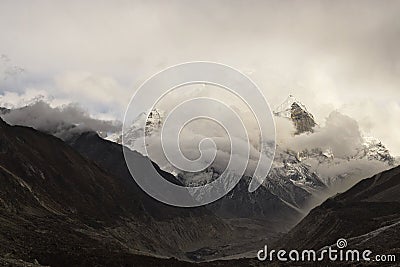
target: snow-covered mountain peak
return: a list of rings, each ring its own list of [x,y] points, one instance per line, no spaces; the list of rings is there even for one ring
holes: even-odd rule
[[[361,147],[357,150],[357,154],[354,156],[357,158],[366,158],[369,160],[376,160],[384,162],[390,165],[391,166],[393,166],[395,162],[395,158],[391,155],[389,151],[383,143],[378,139],[374,137],[372,137],[366,136],[368,137],[363,137],[364,141]]]
[[[134,150],[134,143],[137,138],[143,137],[143,132],[142,125],[145,124],[145,135],[150,136],[153,132],[158,131],[161,127],[165,116],[164,112],[158,109],[154,109],[147,113],[143,111],[133,122],[127,129],[124,133],[125,135],[125,145]],[[108,136],[104,139],[120,144],[122,144],[122,131],[119,131]]]
[[[267,190],[292,207],[304,208],[309,199],[319,194],[323,195],[325,191],[339,183],[344,183],[348,180],[355,180],[367,177],[370,173],[368,166],[372,166],[373,172],[382,170],[388,166],[394,164],[394,159],[386,148],[377,138],[365,137],[360,145],[356,150],[356,154],[351,154],[347,159],[334,154],[334,150],[326,146],[316,147],[309,146],[304,150],[278,143],[272,168],[260,191]],[[293,136],[296,140],[317,137],[320,132],[315,129],[316,124],[313,116],[302,103],[296,100],[292,95],[273,112],[275,116],[283,117],[291,121],[295,127],[297,136]],[[141,114],[124,134],[133,143],[126,143],[127,146],[134,149],[135,141],[144,136],[156,136],[165,119],[164,113],[160,110],[155,109],[150,112]],[[188,186],[197,186],[209,183],[217,179],[221,174],[212,166],[203,171],[195,173],[177,171],[174,173],[179,181]],[[121,133],[106,138],[115,142],[122,143]],[[165,171],[172,171],[168,165],[159,163],[154,159]],[[145,124],[145,131],[140,127]],[[306,132],[308,135],[299,135]]]

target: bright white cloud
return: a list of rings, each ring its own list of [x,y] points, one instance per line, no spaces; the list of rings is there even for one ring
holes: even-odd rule
[[[193,60],[207,60],[221,62],[245,71],[256,81],[263,90],[273,106],[277,105],[291,93],[303,101],[314,114],[320,124],[335,109],[360,121],[361,131],[379,137],[395,154],[400,155],[399,131],[397,126],[400,94],[400,22],[398,18],[400,3],[396,1],[389,1],[384,4],[378,1],[345,1],[251,1],[201,1],[188,3],[184,1],[95,1],[60,1],[0,1],[0,53],[8,55],[14,65],[26,68],[25,79],[0,81],[0,92],[17,92],[24,95],[27,88],[38,88],[57,98],[79,102],[92,113],[110,117],[121,117],[127,101],[137,86],[152,74],[170,65]]]
[[[109,121],[92,118],[87,112],[77,105],[71,104],[65,105],[61,107],[52,107],[41,99],[30,105],[9,111],[1,116],[3,120],[12,125],[20,125],[32,127],[38,130],[53,134],[62,138],[66,138],[75,133],[80,133],[85,131],[110,132],[114,132],[118,131],[123,127],[120,121]]]

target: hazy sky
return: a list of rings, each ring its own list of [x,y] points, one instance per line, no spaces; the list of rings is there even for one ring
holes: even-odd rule
[[[0,102],[20,103],[22,98],[26,100],[39,93],[52,97],[54,103],[78,102],[91,113],[101,117],[120,118],[131,95],[138,86],[151,75],[171,65],[194,60],[217,61],[234,67],[246,73],[261,87],[272,106],[276,106],[292,93],[303,102],[322,125],[331,111],[337,110],[356,119],[364,133],[380,138],[396,155],[400,155],[400,129],[399,125],[400,103],[400,1],[179,1],[4,1],[0,1],[0,54],[7,55],[0,60],[1,73],[0,92],[3,96]],[[13,66],[20,66],[26,70],[20,75]]]

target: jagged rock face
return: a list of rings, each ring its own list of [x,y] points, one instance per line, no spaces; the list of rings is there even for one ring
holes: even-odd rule
[[[326,190],[327,186],[321,180],[317,174],[311,170],[310,166],[301,161],[296,153],[292,151],[282,150],[278,147],[277,148],[273,165],[264,186],[268,187],[274,194],[278,196],[287,203],[299,209],[305,209],[309,204],[310,199],[313,197],[313,194]]]
[[[391,155],[388,149],[378,140],[374,138],[368,137],[370,138],[365,138],[365,141],[362,146],[357,151],[357,155],[356,153],[355,158],[366,158],[369,160],[375,160],[387,163],[390,166],[394,166],[395,162],[395,158]]]
[[[293,95],[289,95],[289,97],[280,105],[274,110],[274,115],[276,116],[290,119],[294,125],[296,129],[295,134],[299,134],[309,132],[313,132],[313,127],[315,127],[316,123],[312,114],[308,112],[305,106],[295,99]]]
[[[149,114],[147,118],[146,119],[145,129],[145,133],[148,137],[149,134],[150,136],[153,131],[158,129],[161,127],[164,117],[164,116],[161,111],[157,110],[158,109],[153,109]]]
[[[309,201],[314,193],[322,191],[326,189],[326,185],[320,180],[317,174],[311,171],[310,167],[299,160],[294,152],[290,151],[283,151],[278,147],[272,168],[265,182],[254,193],[249,193],[246,185],[248,186],[249,177],[242,177],[238,185],[224,197],[211,205],[206,206],[218,215],[224,218],[251,218],[261,220],[272,220],[279,221],[282,227],[287,228],[294,222],[303,216],[302,210],[308,207]],[[212,181],[218,178],[220,174],[211,167],[204,171],[196,173],[180,173],[176,178],[187,186],[198,186]]]
[[[162,125],[164,117],[164,113],[157,109],[153,109],[148,115],[145,113],[141,113],[134,121],[130,127],[126,129],[124,133],[125,145],[133,149],[135,141],[139,138],[145,136],[150,136],[154,132],[159,130]],[[122,145],[122,130],[121,132],[117,132],[109,136],[105,137],[105,139]],[[144,133],[141,126],[144,122],[144,126],[145,124]]]
[[[178,173],[177,178],[180,182],[186,186],[192,187],[201,186],[211,182],[217,179],[220,175],[213,167],[209,167],[204,170],[200,172],[182,172]]]
[[[317,126],[316,125],[316,124],[313,117],[310,113],[303,109],[301,107],[298,103],[294,102],[291,106],[291,119],[293,122],[296,128],[296,134],[299,134],[307,132],[313,132],[313,127]]]

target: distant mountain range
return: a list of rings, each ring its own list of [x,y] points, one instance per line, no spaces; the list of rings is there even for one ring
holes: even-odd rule
[[[347,188],[359,180],[365,177],[365,173],[360,166],[328,176],[318,171],[319,166],[335,166],[344,161],[359,160],[365,160],[364,164],[369,161],[379,162],[382,170],[394,166],[395,160],[388,150],[379,140],[371,138],[365,138],[364,142],[357,149],[356,153],[349,158],[343,159],[336,158],[332,151],[318,148],[297,152],[278,142],[273,166],[268,176],[258,193],[250,194],[245,190],[245,184],[248,178],[242,179],[239,185],[222,200],[211,205],[213,211],[224,218],[254,218],[268,220],[285,221],[284,230],[292,227],[294,223],[308,212],[308,210],[325,199],[327,195],[335,193],[336,187]],[[274,115],[292,122],[295,129],[294,135],[312,135],[319,127],[315,121],[313,116],[303,104],[290,95],[285,101],[274,110]],[[155,109],[150,112],[148,116],[144,113],[140,115],[125,134],[126,145],[134,150],[136,138],[143,135],[149,136],[157,132],[162,125],[165,116],[163,111]],[[178,172],[176,176],[181,183],[191,186],[207,183],[219,177],[220,173],[211,167],[204,171],[196,173]],[[105,139],[122,144],[122,133],[115,133]],[[145,120],[145,133],[137,126]],[[269,199],[268,204],[264,203],[263,199]],[[277,208],[270,207],[270,204]]]
[[[399,245],[392,237],[398,233],[398,205],[399,169],[396,168],[360,182],[350,190],[325,201],[326,197],[336,193],[335,185],[352,177],[364,178],[362,167],[343,171],[339,176],[323,176],[314,166],[335,166],[340,161],[350,161],[360,159],[368,163],[378,162],[387,168],[397,164],[387,149],[379,140],[367,137],[351,158],[337,159],[331,151],[315,149],[296,152],[278,143],[273,166],[264,184],[254,192],[248,193],[248,185],[251,177],[244,176],[236,187],[220,200],[200,208],[178,208],[163,204],[155,200],[142,191],[131,177],[123,157],[120,134],[102,138],[97,133],[90,131],[75,131],[76,126],[63,124],[63,140],[28,127],[12,126],[0,120],[0,172],[2,188],[0,198],[0,264],[24,264],[61,266],[84,265],[120,266],[126,264],[172,266],[189,266],[191,261],[200,261],[230,257],[254,257],[256,251],[266,243],[279,247],[316,248],[334,243],[339,236],[347,239],[350,243],[361,247],[365,244],[385,253],[396,252]],[[290,120],[296,129],[295,135],[311,135],[318,131],[313,115],[299,102],[292,97],[274,114]],[[187,185],[207,182],[218,177],[219,173],[212,166],[203,172],[170,174],[153,163],[158,172],[166,179],[174,183]],[[162,111],[156,111],[149,120],[144,113],[139,119],[147,119],[145,134],[150,135],[160,127],[163,117]],[[259,265],[256,260],[244,260],[207,263],[216,266]],[[130,155],[136,159],[138,169],[145,157],[132,150]],[[137,134],[134,124],[129,134],[134,138]],[[11,114],[12,110],[3,109],[3,114]],[[362,240],[367,235],[368,243]],[[281,236],[290,230],[289,235]],[[177,259],[162,259],[173,257]]]

